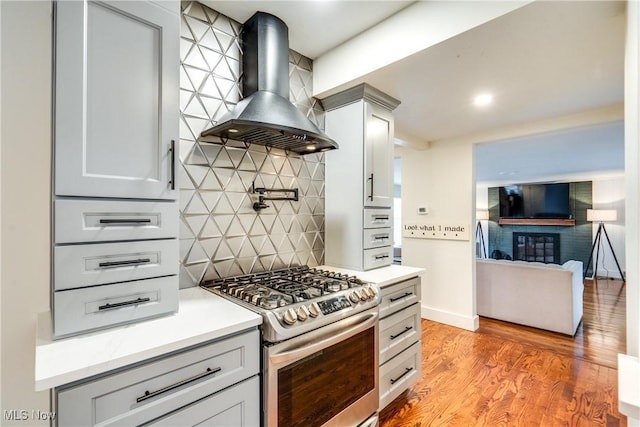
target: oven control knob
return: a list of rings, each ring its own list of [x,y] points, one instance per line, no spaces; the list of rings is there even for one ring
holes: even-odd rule
[[[293,308],[289,308],[284,312],[283,319],[285,323],[289,325],[293,325],[297,320],[297,316],[298,317],[296,312]]]
[[[310,304],[308,309],[309,311],[310,316],[315,318],[316,317],[321,313],[321,310],[317,302],[312,302],[314,303]]]
[[[349,298],[353,303],[357,303],[360,301],[360,297],[358,292],[357,291],[353,291],[349,296]]]
[[[369,295],[367,291],[368,290],[364,288],[359,290],[358,291],[358,292],[362,301],[365,301],[369,299]]]
[[[372,296],[372,298],[377,298],[378,293],[376,288],[374,287],[370,287],[368,288]]]
[[[310,314],[310,313],[309,309],[305,306],[301,306],[297,311],[297,317],[299,321],[306,321],[308,318]]]
[[[376,293],[374,289],[370,287],[366,287],[368,288],[365,288],[367,294],[370,300],[376,298]]]

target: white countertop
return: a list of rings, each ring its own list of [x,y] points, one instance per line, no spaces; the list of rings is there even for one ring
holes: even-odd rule
[[[173,315],[162,317],[67,338],[52,340],[51,312],[40,313],[37,327],[35,367],[35,390],[41,391],[86,378],[221,337],[260,325],[262,321],[262,316],[198,287],[180,290],[179,312]],[[382,287],[420,275],[425,269],[398,265],[393,265],[367,271],[359,271],[327,266],[319,267],[328,270],[354,275],[363,280],[375,283]]]
[[[35,384],[36,391],[44,390],[102,373],[193,345],[202,343],[260,325],[263,317],[255,313],[198,287],[180,290],[179,310],[176,314],[72,337],[52,341],[51,312],[41,313],[38,318],[38,327],[36,341]]]
[[[356,276],[357,277],[362,280],[375,283],[382,288],[391,284],[395,283],[414,277],[418,276],[425,272],[425,268],[419,268],[400,265],[392,265],[371,270],[365,271],[352,270],[324,265],[318,268]]]
[[[639,381],[640,375],[640,359],[638,358],[623,354],[618,354],[618,384],[619,412],[633,419],[640,420],[640,385]]]

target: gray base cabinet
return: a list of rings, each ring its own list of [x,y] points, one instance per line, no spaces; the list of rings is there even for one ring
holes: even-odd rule
[[[98,426],[169,425],[189,426],[202,424],[217,426],[258,426],[260,416],[260,385],[259,376],[260,338],[258,330],[254,329],[245,333],[202,345],[114,372],[57,388],[54,392],[57,426]]]
[[[392,284],[381,289],[381,303],[379,307],[380,325],[379,329],[380,365],[379,387],[380,393],[380,402],[379,406],[381,410],[402,393],[414,384],[421,376],[421,331],[420,298],[421,291],[420,278],[416,277],[404,281]]]
[[[252,426],[258,426],[260,421],[259,416],[259,377],[254,377],[224,391],[208,397],[149,424],[151,426],[194,426],[203,424],[209,427]]]

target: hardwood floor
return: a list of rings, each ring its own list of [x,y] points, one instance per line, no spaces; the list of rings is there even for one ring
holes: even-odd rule
[[[627,426],[626,417],[618,413],[617,380],[617,353],[624,353],[626,340],[625,289],[621,281],[599,279],[597,282],[585,281],[583,321],[575,337],[571,337],[481,317],[479,330],[472,332],[422,319],[423,377],[409,390],[389,404],[380,414],[380,427],[421,426]]]

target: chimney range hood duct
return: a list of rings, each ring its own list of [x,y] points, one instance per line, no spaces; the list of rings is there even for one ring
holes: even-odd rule
[[[233,110],[223,115],[215,126],[201,133],[198,141],[220,143],[219,138],[232,139],[284,149],[300,154],[307,154],[339,148],[338,144],[322,132],[289,101],[289,60],[288,29],[285,23],[275,16],[262,12],[256,12],[243,26],[242,33],[243,93],[244,97]]]

